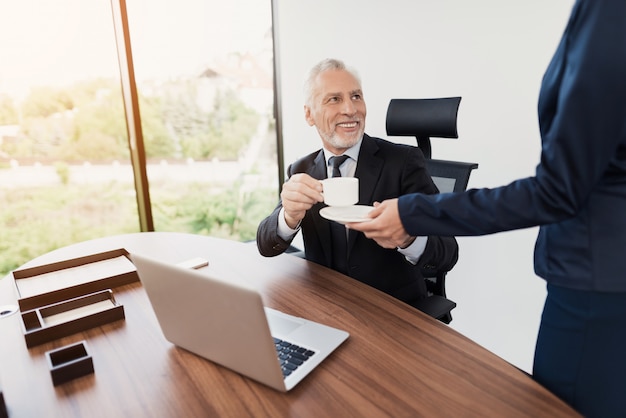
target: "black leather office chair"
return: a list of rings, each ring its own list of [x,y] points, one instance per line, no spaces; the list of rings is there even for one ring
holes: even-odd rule
[[[430,137],[451,138],[458,138],[457,125],[457,115],[461,97],[452,97],[448,98],[420,99],[392,99],[388,107],[386,123],[387,136],[416,136],[417,144],[422,151],[427,160],[427,169],[441,193],[465,191],[472,170],[477,168],[479,164],[471,163],[432,159]],[[429,296],[413,306],[448,325],[452,319],[451,311],[456,307],[456,303],[446,297],[445,284],[447,272],[424,268],[423,273],[426,280]]]

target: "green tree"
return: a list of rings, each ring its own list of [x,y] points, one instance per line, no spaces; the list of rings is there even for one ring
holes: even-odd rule
[[[259,122],[260,116],[253,110],[249,108],[231,91],[218,95],[216,102],[216,108],[209,121],[212,135],[210,138],[212,142],[212,147],[220,159],[234,159],[238,158],[243,149],[249,144],[250,140],[255,133]]]
[[[22,111],[24,118],[32,117],[36,118],[41,117],[45,118],[74,108],[74,104],[68,92],[64,90],[50,87],[34,87],[25,100],[22,106]]]
[[[4,94],[0,94],[0,125],[15,125],[19,123],[19,119],[17,109],[14,102],[12,98]]]
[[[116,79],[98,79],[76,84],[72,89],[72,96],[77,105],[77,111],[74,117],[72,134],[64,143],[62,156],[66,159],[98,161],[125,158],[128,154],[127,137],[123,103],[119,83]]]
[[[59,148],[70,134],[73,126],[71,116],[66,113],[62,113],[57,117],[38,117],[32,116],[24,119],[20,125],[21,129],[18,148],[15,151],[15,157],[20,158],[55,159],[59,159]]]
[[[174,148],[179,155],[183,157],[190,157],[196,159],[200,159],[208,157],[202,151],[201,143],[207,129],[207,120],[209,113],[204,110],[198,105],[197,88],[197,83],[193,80],[188,80],[182,83],[172,84],[166,85],[163,94],[163,98],[160,117],[165,123]]]
[[[234,91],[230,90],[217,92],[212,108],[208,110],[200,106],[201,98],[197,96],[201,90],[198,84],[199,80],[187,80],[186,82],[167,86],[163,96],[162,113],[162,119],[165,123],[176,150],[180,150],[182,156],[197,159],[209,159],[216,158],[224,160],[238,158],[240,154],[256,131],[260,117],[256,111],[245,106]]]
[[[209,158],[216,157],[222,160],[237,159],[254,134],[258,125],[259,117],[257,113],[244,105],[233,92],[217,94],[215,109],[209,114],[204,115],[201,126],[196,135],[185,144],[188,149],[195,149],[201,158]]]
[[[59,145],[65,140],[71,129],[71,116],[74,105],[69,93],[65,90],[48,87],[34,87],[21,105],[21,113],[22,117],[21,126],[22,137],[20,139],[21,146],[20,153],[17,157],[27,157],[44,158],[49,157],[56,158],[58,154],[57,150]]]
[[[140,96],[140,112],[143,136],[147,157],[160,158],[174,157],[178,158],[181,157],[180,153],[177,147],[173,133],[169,132],[162,116],[162,99],[159,97],[150,97]]]

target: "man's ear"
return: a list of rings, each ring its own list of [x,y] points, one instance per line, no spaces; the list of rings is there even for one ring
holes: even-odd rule
[[[315,122],[312,116],[312,113],[310,107],[306,105],[304,105],[304,111],[305,119],[309,125],[310,126],[314,126],[315,124]]]

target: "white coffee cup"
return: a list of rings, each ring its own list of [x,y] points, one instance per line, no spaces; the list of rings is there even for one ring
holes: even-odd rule
[[[359,180],[355,177],[335,177],[322,180],[324,202],[329,206],[350,206],[356,204],[359,198]]]

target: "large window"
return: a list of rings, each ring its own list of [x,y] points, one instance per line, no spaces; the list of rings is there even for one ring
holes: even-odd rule
[[[273,119],[273,63],[270,2],[254,0],[221,1],[213,0],[183,0],[177,1],[127,0],[129,23],[146,155],[155,230],[181,231],[206,234],[240,240],[253,240],[259,220],[267,215],[276,202],[277,167],[276,162],[276,138]]]
[[[72,243],[101,236],[140,231],[136,189],[128,144],[127,125],[110,0],[26,0],[0,4],[0,209],[0,276],[44,252]],[[155,1],[126,0],[142,132],[145,148],[154,230],[199,233],[240,240],[252,239],[258,223],[273,208],[277,198],[276,137],[273,116],[271,1],[241,0],[228,2],[208,0]]]

